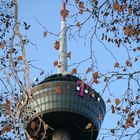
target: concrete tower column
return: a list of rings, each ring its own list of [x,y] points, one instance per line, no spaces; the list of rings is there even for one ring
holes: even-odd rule
[[[65,130],[59,130],[55,131],[52,137],[52,140],[71,140],[71,136],[69,132]]]
[[[68,14],[68,10],[66,8],[66,1],[63,0],[63,3],[61,13],[62,18],[61,25],[60,40],[59,56],[58,60],[59,58],[58,74],[65,74],[63,75],[67,74],[67,30],[66,21],[66,17]]]
[[[61,23],[61,27],[60,40],[59,56],[59,63],[60,67],[58,67],[58,73],[65,74],[67,74],[67,43],[66,34],[67,30],[66,32],[67,28],[66,25],[66,21],[62,21]]]

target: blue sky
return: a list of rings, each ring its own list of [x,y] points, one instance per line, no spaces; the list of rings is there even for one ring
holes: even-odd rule
[[[43,37],[43,32],[45,31],[42,26],[37,23],[36,19],[48,30],[56,34],[60,33],[60,24],[61,20],[60,13],[61,4],[61,0],[24,0],[19,0],[19,17],[21,24],[24,21],[31,25],[30,30],[26,31],[21,28],[22,33],[28,37],[33,44],[36,44],[36,46],[32,45],[31,43],[26,46],[28,59],[31,60],[34,66],[44,70],[46,76],[52,74],[56,73],[57,69],[53,66],[53,62],[57,60],[58,52],[53,48],[55,40],[59,40],[59,36],[55,36],[48,34],[46,38]],[[97,61],[97,65],[95,65],[95,71],[99,71],[102,73],[106,73],[114,69],[115,60],[114,60],[109,51],[107,51],[99,41],[95,38],[93,41],[93,50],[95,54]],[[86,59],[90,57],[90,41],[91,40],[87,39],[85,45],[84,43],[85,39],[76,37],[76,39],[67,39],[68,45],[68,52],[72,52],[72,59],[68,61],[70,65],[76,62],[79,62]],[[114,55],[122,66],[125,62],[127,57],[125,48],[116,48],[113,44],[109,44],[105,43],[107,47],[111,48],[114,53]],[[121,97],[124,91],[127,84],[123,80],[118,83],[111,83],[110,87],[113,96],[109,98],[117,97]],[[104,128],[110,129],[116,127],[116,121],[118,117],[109,113],[108,112],[102,126],[103,130],[99,136],[100,139],[103,133],[107,133]],[[40,76],[40,71],[36,70],[38,69],[31,68],[31,80],[33,81],[34,77],[38,77],[41,81],[45,76]],[[82,73],[86,71],[87,67],[90,67],[91,60],[82,63],[78,68],[78,72]],[[102,82],[97,85],[94,85],[94,87],[97,91],[102,92],[104,84]],[[110,96],[107,91],[103,96],[105,102]],[[140,61],[139,63],[134,64],[134,68],[129,71],[140,68]],[[73,10],[70,10],[70,16],[77,10],[73,8]],[[91,24],[88,24],[86,29],[82,31],[83,33],[87,31]],[[70,25],[71,21],[71,18],[68,18],[67,24]],[[112,138],[107,137],[106,140],[112,140]],[[91,74],[86,77],[90,79]],[[74,67],[69,67],[69,72],[70,70]],[[130,129],[132,132],[133,134],[133,129]],[[133,140],[137,139],[136,136]],[[126,140],[127,138],[122,139]],[[111,105],[106,105],[109,106]]]

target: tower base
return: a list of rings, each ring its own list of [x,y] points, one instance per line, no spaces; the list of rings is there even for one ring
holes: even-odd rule
[[[59,130],[55,131],[52,137],[52,140],[71,140],[71,137],[69,132],[65,130]]]

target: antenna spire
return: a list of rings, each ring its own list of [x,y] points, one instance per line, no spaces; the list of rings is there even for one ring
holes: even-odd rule
[[[67,35],[66,31],[67,33],[66,18],[67,17],[69,12],[66,8],[66,1],[64,0],[62,0],[62,4],[61,15],[62,19],[61,22],[61,26],[60,41],[59,55],[59,59],[58,63],[59,61],[58,69],[58,73],[65,74],[67,74],[67,38],[66,33]]]

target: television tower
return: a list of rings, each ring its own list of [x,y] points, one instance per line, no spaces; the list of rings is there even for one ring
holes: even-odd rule
[[[34,111],[28,121],[27,130],[33,140],[96,140],[103,120],[106,112],[106,109],[104,101],[98,93],[82,80],[75,76],[68,74],[67,67],[67,39],[66,35],[67,33],[66,18],[68,14],[68,10],[66,8],[66,3],[64,0],[63,3],[61,13],[62,20],[61,23],[60,44],[59,53],[58,69],[58,73],[50,76],[45,79],[37,85],[32,88],[32,94],[33,98],[29,100],[28,105]]]

